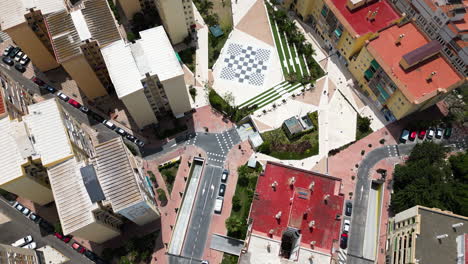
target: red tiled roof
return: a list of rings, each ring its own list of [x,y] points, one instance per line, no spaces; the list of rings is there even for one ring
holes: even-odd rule
[[[298,169],[275,163],[269,162],[265,169],[264,175],[260,176],[258,180],[256,191],[258,195],[254,199],[250,216],[253,220],[253,233],[265,236],[269,236],[270,230],[274,230],[273,238],[277,240],[281,240],[282,233],[289,227],[293,227],[301,230],[301,245],[305,247],[310,247],[310,241],[316,241],[315,248],[329,253],[332,248],[333,240],[339,239],[341,221],[335,219],[336,215],[341,215],[344,199],[343,195],[339,195],[339,191],[341,186],[341,180],[337,178],[331,177],[308,171]],[[289,186],[289,179],[295,176],[295,183],[293,189]],[[311,220],[315,221],[315,227],[309,230],[309,224]],[[281,211],[282,213],[280,221],[276,220],[275,215]],[[276,181],[278,184],[275,191],[272,189],[271,184]],[[309,191],[309,186],[313,181],[315,184],[313,191]],[[327,203],[323,202],[326,194],[330,195]],[[307,211],[307,215],[303,214]]]
[[[352,28],[354,34],[363,35],[370,32],[377,32],[382,29],[390,25],[394,21],[400,17],[398,13],[394,10],[386,0],[383,0],[368,4],[365,5],[356,10],[352,11],[349,10],[346,4],[348,0],[327,0],[333,4],[335,8],[331,7],[330,8],[339,10],[339,12],[347,22],[348,26]],[[373,21],[370,21],[366,18],[369,12],[369,11],[373,12],[378,10],[378,13]],[[344,22],[339,18],[342,23]]]
[[[389,75],[409,100],[416,103],[420,103],[436,95],[438,91],[444,91],[458,84],[462,79],[450,65],[441,56],[437,55],[423,62],[418,64],[406,72],[399,64],[402,56],[428,43],[428,41],[417,29],[411,22],[399,27],[395,25],[379,33],[379,37],[372,40],[367,47],[369,51]],[[401,34],[405,35],[401,41],[401,45],[396,46],[395,42]],[[425,80],[434,70],[436,73],[429,82]]]

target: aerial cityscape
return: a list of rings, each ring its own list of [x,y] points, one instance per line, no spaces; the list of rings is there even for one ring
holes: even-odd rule
[[[295,264],[468,264],[468,0],[0,0],[0,216],[0,264]]]

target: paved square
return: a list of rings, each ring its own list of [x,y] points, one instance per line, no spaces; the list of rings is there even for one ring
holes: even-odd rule
[[[266,49],[259,48],[255,48],[249,45],[244,45],[236,43],[229,43],[227,51],[223,59],[224,65],[220,74],[220,78],[225,80],[234,81],[243,84],[245,83],[256,86],[263,86],[270,58],[271,51]]]

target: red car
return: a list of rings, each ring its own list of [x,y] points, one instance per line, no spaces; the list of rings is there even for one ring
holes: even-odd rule
[[[426,130],[421,130],[418,135],[419,140],[420,139],[424,139],[426,135]]]
[[[40,86],[44,86],[45,84],[45,82],[40,79],[36,77],[35,76],[32,80],[33,82]]]
[[[418,133],[415,131],[411,132],[410,135],[409,140],[414,141],[417,136]]]
[[[56,232],[55,231],[54,236],[63,241],[66,243],[68,243],[72,238],[72,236],[66,236],[60,233]]]
[[[72,244],[72,248],[78,252],[82,254],[87,250],[84,247],[79,244],[75,242]]]
[[[69,99],[68,103],[74,107],[78,109],[81,107],[81,104],[75,100],[73,99]]]

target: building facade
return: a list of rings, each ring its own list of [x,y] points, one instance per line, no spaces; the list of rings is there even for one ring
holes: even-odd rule
[[[34,96],[31,92],[27,90],[21,85],[6,71],[0,70],[0,85],[2,88],[0,94],[1,98],[0,103],[4,107],[0,106],[0,119],[8,115],[12,119],[17,119],[24,115],[28,114],[28,110],[27,106],[34,103]]]
[[[434,1],[414,0],[391,0],[395,7],[410,20],[413,20],[420,30],[424,32],[430,39],[438,41],[442,46],[441,52],[447,57],[455,69],[456,68],[461,75],[468,76],[468,0],[457,1],[441,0]]]
[[[0,244],[0,263],[5,264],[40,264],[40,262],[37,255],[35,251],[31,249],[22,248],[10,246],[11,245]]]
[[[468,240],[468,218],[435,208],[429,208],[421,206],[415,206],[395,215],[389,222],[387,228],[386,264],[434,263],[455,263],[464,264],[468,259],[466,248]]]
[[[119,99],[124,103],[138,127],[142,128],[151,124],[157,123],[158,117],[170,114],[176,117],[182,116],[187,112],[191,110],[191,105],[188,90],[184,78],[184,74],[180,63],[177,58],[163,27],[161,26],[140,32],[141,39],[137,40],[135,44],[129,43],[125,43],[123,40],[115,42],[102,50],[103,56]]]

